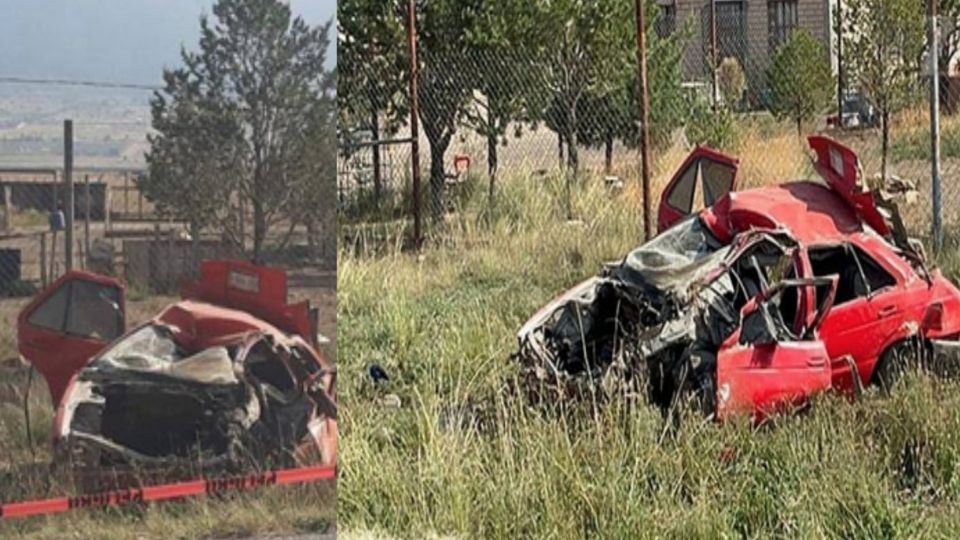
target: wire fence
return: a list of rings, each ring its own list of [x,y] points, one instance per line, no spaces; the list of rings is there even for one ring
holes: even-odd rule
[[[929,239],[933,209],[931,161],[929,39],[923,11],[900,1],[896,17],[869,7],[880,0],[849,0],[828,3],[803,0],[688,2],[681,0],[649,0],[645,5],[653,221],[662,189],[693,146],[707,145],[740,158],[739,187],[753,187],[813,176],[805,135],[823,132],[857,151],[865,183],[896,192],[909,232]],[[416,5],[420,139],[425,221],[440,224],[445,213],[452,211],[465,184],[480,183],[494,202],[503,183],[519,178],[569,176],[575,189],[591,181],[619,185],[640,181],[640,123],[634,2],[621,0],[600,6],[558,7],[548,3],[487,2],[455,16],[427,3]],[[356,8],[363,3],[349,0],[339,9],[339,107],[338,204],[344,222],[407,218],[412,208],[411,184],[409,58],[406,41],[406,2],[390,2],[374,11]],[[960,187],[955,180],[960,170],[960,117],[956,116],[960,85],[945,36],[939,47],[940,130],[943,226],[948,235],[960,225]],[[944,29],[953,27],[949,13],[938,19]]]

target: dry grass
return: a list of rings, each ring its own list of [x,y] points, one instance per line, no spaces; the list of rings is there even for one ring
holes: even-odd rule
[[[951,538],[960,525],[960,441],[960,385],[913,375],[891,398],[871,392],[857,404],[831,396],[819,401],[808,416],[780,418],[760,431],[743,424],[718,426],[688,417],[676,437],[660,438],[663,426],[655,409],[618,403],[599,410],[571,410],[550,414],[530,408],[507,391],[516,369],[508,360],[515,347],[515,332],[527,317],[557,293],[596,271],[603,262],[617,259],[640,241],[639,197],[635,161],[624,159],[615,171],[628,181],[623,195],[608,194],[596,172],[586,172],[574,190],[572,205],[577,222],[566,221],[563,177],[519,172],[503,176],[496,206],[491,210],[480,192],[467,200],[419,256],[393,249],[341,251],[339,263],[340,396],[343,407],[339,529],[347,537],[515,537],[706,538],[728,537],[899,538]],[[740,142],[744,185],[752,186],[806,175],[804,152],[792,131],[776,134],[759,127]],[[661,187],[687,152],[676,146],[656,155],[655,188]],[[392,377],[386,385],[374,386],[365,375],[368,364],[381,363]],[[398,409],[383,403],[385,393],[397,394],[402,404]],[[955,255],[947,260],[950,276],[958,273]]]

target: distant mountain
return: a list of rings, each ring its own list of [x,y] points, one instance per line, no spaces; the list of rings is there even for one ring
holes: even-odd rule
[[[153,84],[159,84],[163,66],[178,65],[180,47],[195,48],[199,37],[199,17],[203,12],[209,13],[212,0],[0,0],[0,76],[87,79]],[[293,11],[312,24],[322,24],[336,15],[336,0],[290,0]],[[335,45],[332,44],[329,65],[335,67]]]

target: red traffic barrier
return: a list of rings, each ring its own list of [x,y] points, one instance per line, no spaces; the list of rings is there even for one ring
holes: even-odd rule
[[[0,505],[0,520],[36,515],[60,513],[82,508],[101,508],[111,506],[123,506],[234,491],[244,491],[256,489],[266,486],[296,484],[336,478],[336,468],[331,466],[310,466],[237,476],[195,480],[101,492],[93,494],[8,503]]]

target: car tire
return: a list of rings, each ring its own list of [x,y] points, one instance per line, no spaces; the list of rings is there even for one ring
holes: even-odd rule
[[[873,381],[883,392],[888,393],[895,387],[905,373],[912,369],[922,368],[924,352],[919,340],[907,339],[895,343],[887,347],[881,355],[874,370]]]

